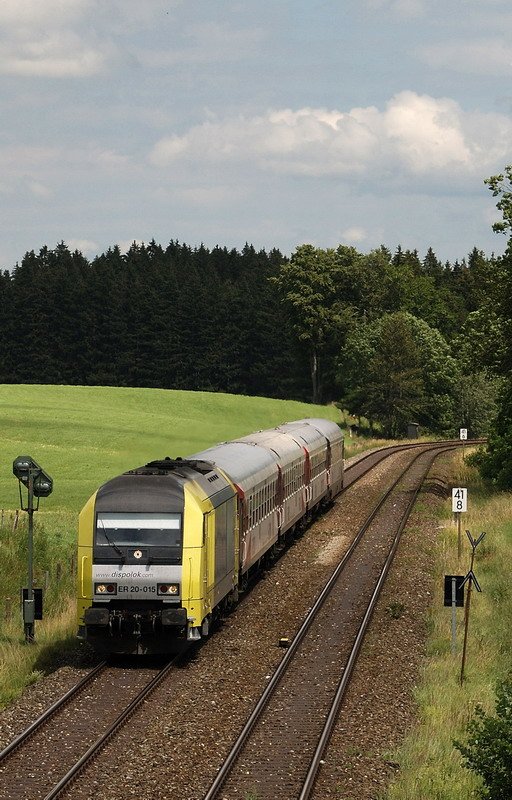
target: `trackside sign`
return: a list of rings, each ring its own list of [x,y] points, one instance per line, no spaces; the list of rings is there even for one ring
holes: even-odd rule
[[[458,487],[452,489],[452,512],[455,513],[467,512],[467,488]]]

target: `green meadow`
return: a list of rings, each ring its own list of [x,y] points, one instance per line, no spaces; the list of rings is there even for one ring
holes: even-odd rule
[[[12,462],[19,455],[31,455],[54,479],[54,493],[41,503],[42,514],[49,516],[64,512],[77,513],[94,490],[109,478],[157,458],[185,456],[205,447],[284,422],[308,416],[319,416],[341,422],[341,414],[336,408],[310,405],[304,403],[235,395],[137,388],[85,387],[28,385],[1,385],[0,390],[0,509],[16,509],[19,505],[17,481],[12,474]]]

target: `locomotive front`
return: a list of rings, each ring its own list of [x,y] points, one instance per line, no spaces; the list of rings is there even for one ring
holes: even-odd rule
[[[214,522],[216,507],[221,503],[229,503],[234,510],[234,489],[210,464],[166,459],[126,473],[107,482],[90,499],[80,514],[78,564],[78,610],[79,636],[90,642],[97,651],[107,653],[178,653],[191,641],[199,639],[207,631],[212,602],[206,550],[208,527]],[[229,588],[236,579],[231,564]],[[231,515],[230,528],[235,528]]]
[[[181,604],[184,498],[183,481],[170,476],[136,472],[115,478],[104,485],[92,496],[80,515],[79,528],[79,597],[82,603],[79,634],[100,651],[125,653],[169,651],[171,638],[179,645],[180,640],[186,641],[187,611]]]

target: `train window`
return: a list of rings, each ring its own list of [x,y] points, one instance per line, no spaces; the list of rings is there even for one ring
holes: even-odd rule
[[[311,477],[315,478],[322,474],[325,470],[326,458],[326,453],[321,452],[314,455],[311,462],[312,464]]]
[[[95,544],[100,547],[129,546],[180,547],[182,542],[182,530],[181,513],[160,513],[156,514],[146,513],[116,513],[98,512],[97,517]]]
[[[252,528],[254,524],[253,507],[254,509],[253,495],[250,495],[248,503],[249,507],[249,527]]]

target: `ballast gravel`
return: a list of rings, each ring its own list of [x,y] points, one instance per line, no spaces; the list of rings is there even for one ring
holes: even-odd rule
[[[309,607],[350,543],[371,499],[380,493],[380,484],[406,456],[402,454],[383,463],[350,489],[292,545],[208,640],[178,668],[104,749],[83,780],[78,779],[65,796],[73,800],[125,800],[128,796],[145,800],[174,797],[184,800],[201,800],[224,757],[283,654],[280,638],[293,638]],[[441,501],[438,488],[448,484],[449,456],[439,458],[430,473],[436,480],[436,492],[423,492],[421,526],[413,514],[404,535],[363,647],[350,689],[315,788],[314,800],[333,798],[373,800],[395,773],[398,766],[389,762],[389,753],[414,723],[414,691],[425,646],[427,612],[434,590],[430,569],[438,525],[433,512]],[[6,744],[84,674],[84,668],[68,666],[28,688],[21,699],[0,713],[0,748]]]

